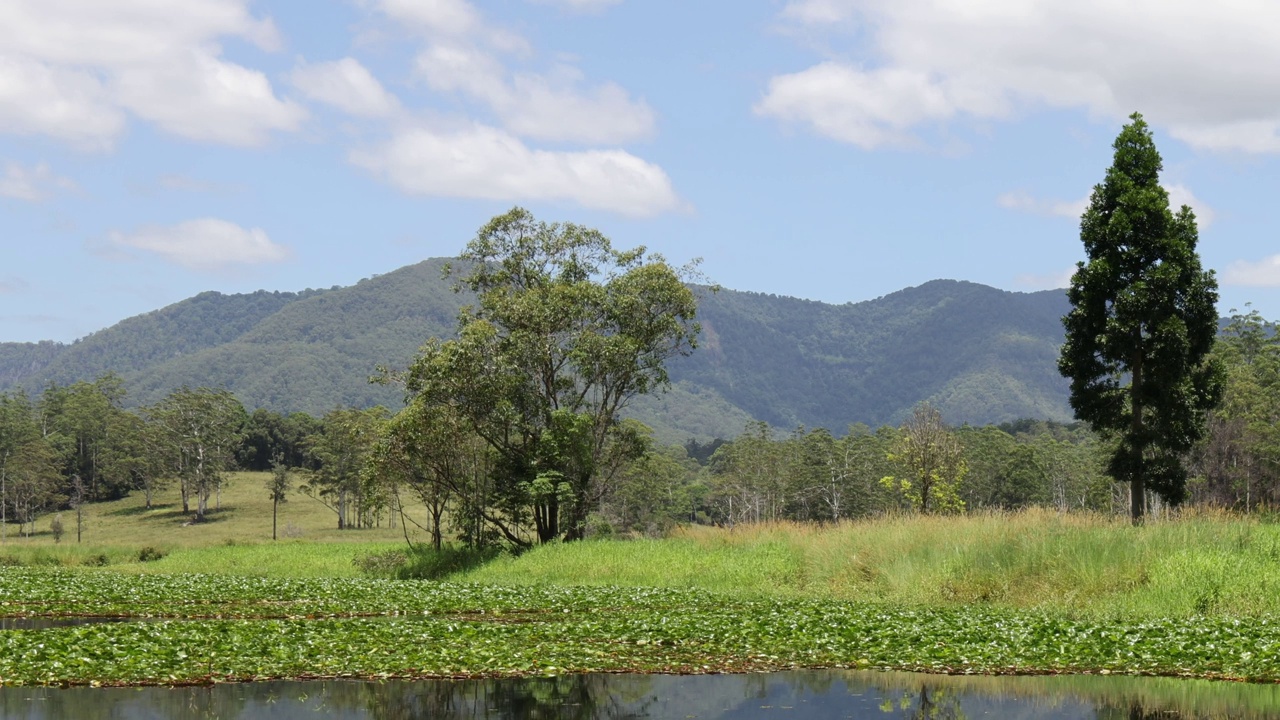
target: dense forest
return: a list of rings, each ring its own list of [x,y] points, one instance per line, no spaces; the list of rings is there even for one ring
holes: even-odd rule
[[[734,436],[753,419],[781,427],[823,427],[838,433],[858,421],[871,426],[901,423],[919,401],[935,404],[951,423],[987,424],[1031,417],[1070,421],[1066,385],[1055,369],[1066,299],[1060,291],[1015,294],[972,283],[935,281],[866,302],[837,305],[724,289],[696,288],[702,330],[699,353],[670,359],[670,391],[638,397],[626,413],[650,426],[663,442]],[[407,368],[425,338],[453,336],[459,307],[475,300],[467,293],[455,294],[441,272],[447,261],[438,258],[368,279],[350,287],[292,293],[202,294],[163,309],[129,319],[73,343],[0,343],[0,391],[23,389],[33,397],[50,383],[68,385],[114,373],[122,379],[127,407],[150,406],[177,388],[203,386],[230,390],[246,407],[320,415],[338,406],[398,408],[404,395],[396,389],[367,383],[375,365]]]

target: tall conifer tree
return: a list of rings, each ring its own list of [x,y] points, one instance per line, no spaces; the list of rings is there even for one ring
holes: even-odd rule
[[[1217,330],[1217,283],[1213,272],[1203,270],[1196,250],[1198,235],[1194,213],[1185,205],[1174,215],[1158,178],[1163,165],[1146,122],[1135,112],[1114,143],[1114,159],[1102,184],[1094,187],[1089,206],[1081,219],[1081,237],[1088,260],[1078,263],[1067,294],[1073,308],[1063,319],[1066,335],[1059,362],[1060,373],[1071,379],[1071,404],[1078,418],[1119,440],[1108,465],[1111,476],[1131,484],[1131,515],[1136,524],[1145,515],[1145,491],[1152,490],[1168,502],[1178,504],[1185,496],[1186,472],[1181,458],[1204,433],[1204,413],[1218,402],[1222,391],[1222,369],[1208,358]]]

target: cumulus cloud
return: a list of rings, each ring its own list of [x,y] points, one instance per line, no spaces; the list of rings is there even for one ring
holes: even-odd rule
[[[167,261],[195,270],[215,270],[234,265],[252,265],[283,261],[289,254],[287,248],[272,242],[265,231],[260,228],[247,229],[229,221],[213,218],[202,218],[168,226],[148,226],[130,234],[114,232],[110,236],[110,243],[117,248],[142,250],[157,255]]]
[[[652,135],[656,118],[647,104],[613,82],[590,83],[573,62],[562,59],[536,69],[529,68],[534,50],[524,38],[491,23],[467,0],[366,0],[403,29],[408,29],[421,44],[415,60],[415,75],[435,94],[446,96],[459,111],[452,117],[437,117],[430,123],[412,119],[409,112],[399,114],[386,142],[349,152],[349,161],[408,193],[435,196],[514,200],[561,200],[633,216],[650,216],[684,207],[663,169],[617,146]],[[562,6],[585,11],[613,3],[596,0],[554,0]],[[529,142],[553,142],[584,146],[582,150],[539,149]],[[320,93],[304,80],[299,87],[314,98]]]
[[[1263,287],[1280,287],[1280,253],[1255,261],[1237,261],[1230,264],[1223,274],[1223,284],[1234,286]]]
[[[633,216],[650,216],[680,208],[680,203],[664,170],[622,150],[595,150],[568,152],[531,149],[515,136],[496,128],[476,124],[456,131],[437,131],[423,127],[405,130],[380,147],[352,152],[350,159],[408,193],[438,196],[514,200],[569,200],[585,206]]]
[[[74,190],[78,186],[71,179],[55,175],[47,163],[40,163],[28,168],[17,162],[10,161],[5,164],[3,173],[0,177],[0,196],[33,202],[44,200],[55,190]]]
[[[351,115],[370,117],[389,116],[399,109],[399,102],[363,65],[353,58],[348,57],[340,60],[299,66],[292,74],[292,83],[308,98],[331,105]]]
[[[1088,206],[1090,199],[1088,195],[1073,201],[1051,200],[1036,198],[1023,191],[1013,191],[997,196],[997,204],[1002,208],[1042,215],[1066,217],[1077,220],[1081,217]],[[1169,196],[1170,207],[1175,213],[1184,205],[1191,207],[1195,213],[1198,228],[1203,229],[1211,225],[1216,216],[1212,208],[1198,198],[1186,187],[1180,184],[1163,185]]]
[[[434,44],[424,50],[417,59],[417,70],[431,88],[438,91],[457,93],[486,105],[509,131],[530,139],[591,144],[626,142],[650,136],[655,126],[654,114],[644,101],[633,100],[624,89],[613,83],[605,83],[593,88],[582,88],[583,75],[576,67],[561,63],[550,73],[511,73],[495,55],[475,46]]]
[[[124,129],[128,114],[153,122],[170,133],[192,139],[239,145],[264,143],[271,131],[296,129],[307,114],[298,103],[277,97],[264,73],[222,59],[220,41],[226,37],[242,39],[268,51],[279,47],[279,37],[272,22],[251,16],[245,0],[191,0],[178,4],[139,0],[118,0],[108,3],[86,3],[75,0],[11,0],[0,5],[0,132],[50,135],[85,147],[108,148]]]
[[[961,119],[1000,119],[1040,107],[1081,108],[1096,116],[1120,118],[1136,109],[1183,141],[1200,148],[1254,152],[1280,152],[1280,78],[1270,70],[1280,62],[1280,5],[1264,0],[1233,0],[1226,6],[1184,0],[1130,3],[1109,1],[997,0],[977,4],[960,0],[792,0],[781,11],[782,21],[809,31],[849,32],[863,51],[854,59],[834,53],[811,68],[774,77],[754,110],[761,115],[809,127],[821,134],[866,148],[917,143],[921,126]]]

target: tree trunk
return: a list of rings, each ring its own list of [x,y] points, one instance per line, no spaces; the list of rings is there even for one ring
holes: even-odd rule
[[[1132,380],[1130,389],[1131,409],[1131,436],[1135,444],[1136,464],[1130,479],[1131,485],[1131,519],[1133,525],[1141,525],[1145,514],[1145,499],[1146,495],[1144,471],[1144,460],[1145,448],[1136,446],[1143,433],[1143,406],[1141,397],[1143,376],[1142,355],[1138,351],[1131,360]]]
[[[273,541],[277,541],[277,519],[278,499],[273,497],[273,535],[272,537]]]

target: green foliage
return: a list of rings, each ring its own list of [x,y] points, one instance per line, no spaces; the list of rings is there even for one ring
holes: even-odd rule
[[[499,465],[494,488],[499,505],[531,515],[538,541],[583,538],[587,518],[620,465],[643,454],[645,441],[633,426],[621,423],[620,413],[631,399],[667,385],[667,361],[691,353],[699,329],[694,320],[696,300],[679,273],[658,256],[646,257],[644,248],[618,252],[599,231],[571,224],[547,224],[518,208],[489,221],[461,254],[468,265],[459,285],[476,294],[478,305],[462,310],[456,339],[428,341],[407,374],[408,391],[430,408],[451,408],[493,449]],[[513,532],[504,532],[509,539],[523,545]]]
[[[246,421],[244,408],[229,391],[218,389],[181,387],[146,411],[158,430],[157,438],[162,445],[159,449],[167,469],[178,477],[181,483],[184,514],[189,511],[189,501],[192,496],[196,501],[195,519],[199,521],[205,520],[209,499],[221,489],[225,473],[231,469],[235,452],[241,441],[240,433]]]
[[[338,529],[371,526],[376,516],[385,506],[377,487],[364,482],[364,470],[371,457],[382,424],[386,417],[386,409],[379,406],[366,410],[351,408],[336,408],[324,416],[320,433],[310,439],[309,451],[316,465],[316,469],[308,473],[308,482],[300,489],[325,503],[336,513]]]
[[[1136,523],[1145,514],[1145,493],[1148,488],[1175,505],[1184,499],[1187,474],[1181,459],[1204,433],[1204,414],[1217,403],[1222,391],[1222,366],[1208,358],[1217,330],[1217,283],[1212,271],[1203,271],[1196,251],[1197,229],[1194,214],[1186,205],[1175,215],[1169,208],[1168,193],[1158,184],[1162,163],[1146,124],[1137,112],[1116,139],[1114,160],[1102,184],[1095,187],[1081,224],[1081,236],[1088,260],[1079,264],[1067,294],[1073,309],[1063,319],[1066,334],[1059,365],[1062,374],[1071,379],[1071,404],[1078,418],[1119,439],[1108,468],[1114,479],[1131,482],[1132,516]]]
[[[649,424],[662,444],[733,436],[754,418],[778,427],[826,427],[835,434],[856,421],[873,426],[901,423],[917,402],[929,400],[955,423],[1002,422],[1024,417],[1070,420],[1065,383],[1054,368],[1063,333],[1059,318],[1069,309],[1062,292],[1010,293],[971,283],[938,280],[865,302],[839,306],[763,294],[699,289],[700,351],[669,361],[670,392],[639,396],[624,414]],[[285,414],[301,411],[317,417],[338,406],[398,408],[403,398],[399,390],[366,382],[375,366],[408,367],[424,337],[454,338],[458,305],[476,302],[472,294],[455,295],[441,275],[446,259],[433,259],[365,280],[351,287],[299,293],[204,294],[101,331],[72,345],[0,344],[0,391],[22,387],[34,396],[51,381],[63,384],[93,380],[109,370],[120,375],[128,392],[124,406],[152,405],[182,385],[227,388],[247,407]],[[248,468],[267,469],[272,451],[256,449],[240,461]],[[292,466],[301,459],[292,453],[285,461]]]
[[[126,577],[112,573],[2,569],[0,597],[23,599],[31,609],[50,614],[92,605],[102,612],[128,616],[156,615],[180,621],[120,622],[26,632],[0,632],[0,684],[183,683],[299,677],[477,676],[611,672],[743,672],[805,667],[852,667],[958,673],[1044,673],[1097,672],[1191,676],[1271,681],[1280,677],[1280,627],[1266,620],[1244,624],[1233,618],[1197,617],[1186,619],[1071,618],[1049,613],[977,607],[926,608],[795,598],[752,597],[678,589],[595,587],[511,587],[374,580],[269,580],[199,576]],[[214,613],[227,619],[184,619]],[[369,612],[388,617],[355,617]]]
[[[162,559],[167,554],[163,551],[151,546],[145,546],[139,550],[137,557],[139,562],[150,562]]]
[[[1280,504],[1280,343],[1274,324],[1264,321],[1256,311],[1237,313],[1233,310],[1233,316],[1215,345],[1213,356],[1225,369],[1225,385],[1222,402],[1208,414],[1208,433],[1192,455],[1192,467],[1197,476],[1190,483],[1191,496],[1195,500],[1248,511]]]
[[[880,480],[884,486],[900,494],[911,510],[921,513],[938,512],[962,512],[966,506],[961,496],[961,486],[968,472],[963,446],[955,436],[942,422],[940,411],[927,404],[922,404],[916,408],[911,418],[906,422],[889,458],[903,469],[904,475],[899,477],[887,476]]]
[[[481,547],[463,547],[445,546],[438,549],[431,547],[419,546],[409,551],[402,566],[396,569],[393,576],[402,580],[439,580],[475,569],[497,558],[503,552],[495,546]]]

